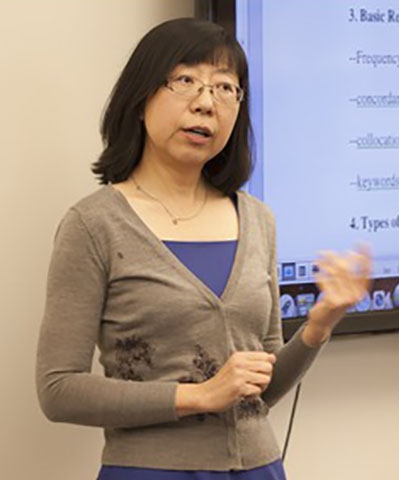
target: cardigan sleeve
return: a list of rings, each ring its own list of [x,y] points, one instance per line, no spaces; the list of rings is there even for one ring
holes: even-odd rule
[[[270,408],[275,404],[293,387],[300,381],[314,361],[322,347],[310,347],[306,345],[302,338],[302,333],[304,325],[300,327],[290,340],[284,346],[282,332],[282,326],[280,304],[280,297],[277,270],[276,240],[275,225],[274,218],[269,211],[268,228],[268,233],[270,253],[270,259],[269,270],[271,278],[271,286],[272,306],[270,320],[270,324],[267,336],[263,339],[263,347],[266,352],[276,354],[277,360],[273,372],[272,379],[268,387],[262,394],[262,398]]]
[[[106,300],[108,279],[106,262],[100,253],[100,249],[85,224],[79,212],[72,207],[66,214],[57,230],[48,274],[45,310],[38,343],[36,366],[36,383],[40,406],[47,417],[53,421],[105,427],[137,427],[179,420],[175,410],[175,395],[178,382],[139,382],[108,378],[91,372],[93,355],[98,335],[103,307]]]

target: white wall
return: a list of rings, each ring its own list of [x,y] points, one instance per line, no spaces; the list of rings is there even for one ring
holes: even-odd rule
[[[136,42],[150,27],[168,18],[193,15],[193,0],[0,0],[0,122],[1,144],[0,217],[0,283],[2,314],[0,345],[1,390],[0,477],[9,480],[94,480],[99,467],[102,439],[101,430],[48,423],[39,410],[34,385],[34,368],[37,337],[43,309],[45,280],[55,227],[68,206],[97,187],[88,168],[101,149],[98,127],[102,109],[113,84]],[[287,459],[289,480],[399,480],[395,454],[399,449],[399,335],[374,337],[353,337],[336,341],[326,348],[304,382],[297,418]],[[271,412],[279,440],[284,437],[292,394]]]
[[[399,480],[398,456],[399,452],[399,333],[373,335],[354,335],[334,338],[324,349],[303,381],[285,464],[289,480]],[[271,416],[280,444],[283,446],[295,392],[292,392],[272,410]]]
[[[100,430],[48,423],[39,409],[34,386],[34,368],[37,337],[43,309],[45,281],[55,227],[66,209],[79,198],[97,188],[89,169],[90,163],[96,159],[101,149],[98,127],[102,109],[113,85],[136,43],[149,28],[169,18],[193,15],[193,0],[0,0],[0,7],[0,166],[0,274],[1,314],[0,355],[1,381],[0,478],[10,480],[94,480],[99,467],[103,435]]]

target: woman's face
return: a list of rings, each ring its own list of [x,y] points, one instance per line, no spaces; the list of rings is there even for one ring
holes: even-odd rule
[[[223,149],[229,139],[237,118],[240,105],[238,101],[228,102],[218,101],[213,95],[210,88],[204,88],[193,96],[188,97],[170,89],[175,87],[180,90],[182,85],[192,84],[197,79],[207,85],[224,85],[222,89],[229,88],[227,84],[239,85],[237,75],[223,65],[214,65],[204,63],[196,65],[179,65],[172,71],[168,80],[174,80],[168,85],[160,88],[146,103],[144,113],[144,120],[146,132],[144,155],[155,156],[157,160],[201,167]]]

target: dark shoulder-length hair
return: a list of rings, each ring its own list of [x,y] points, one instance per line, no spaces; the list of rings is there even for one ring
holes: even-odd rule
[[[245,90],[244,98],[240,105],[239,114],[231,135],[223,150],[207,162],[203,168],[203,175],[211,185],[228,195],[239,189],[249,178],[252,168],[251,157],[249,145],[252,134],[249,116],[248,67],[246,57],[239,43],[220,26],[211,22],[197,20],[193,18],[181,18],[161,23],[144,36],[133,52],[112,91],[102,119],[101,132],[104,148],[99,158],[92,166],[93,173],[98,176],[100,184],[117,183],[127,179],[141,159],[146,133],[142,117],[146,100],[154,94],[164,83],[168,76],[178,64],[194,65],[201,63],[209,63],[214,64],[225,63],[237,73],[240,86]]]

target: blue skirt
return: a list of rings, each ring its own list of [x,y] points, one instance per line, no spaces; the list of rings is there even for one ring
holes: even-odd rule
[[[281,460],[279,460],[267,465],[250,470],[221,472],[219,471],[199,471],[175,470],[153,469],[132,467],[102,466],[97,480],[286,480],[286,478]]]

